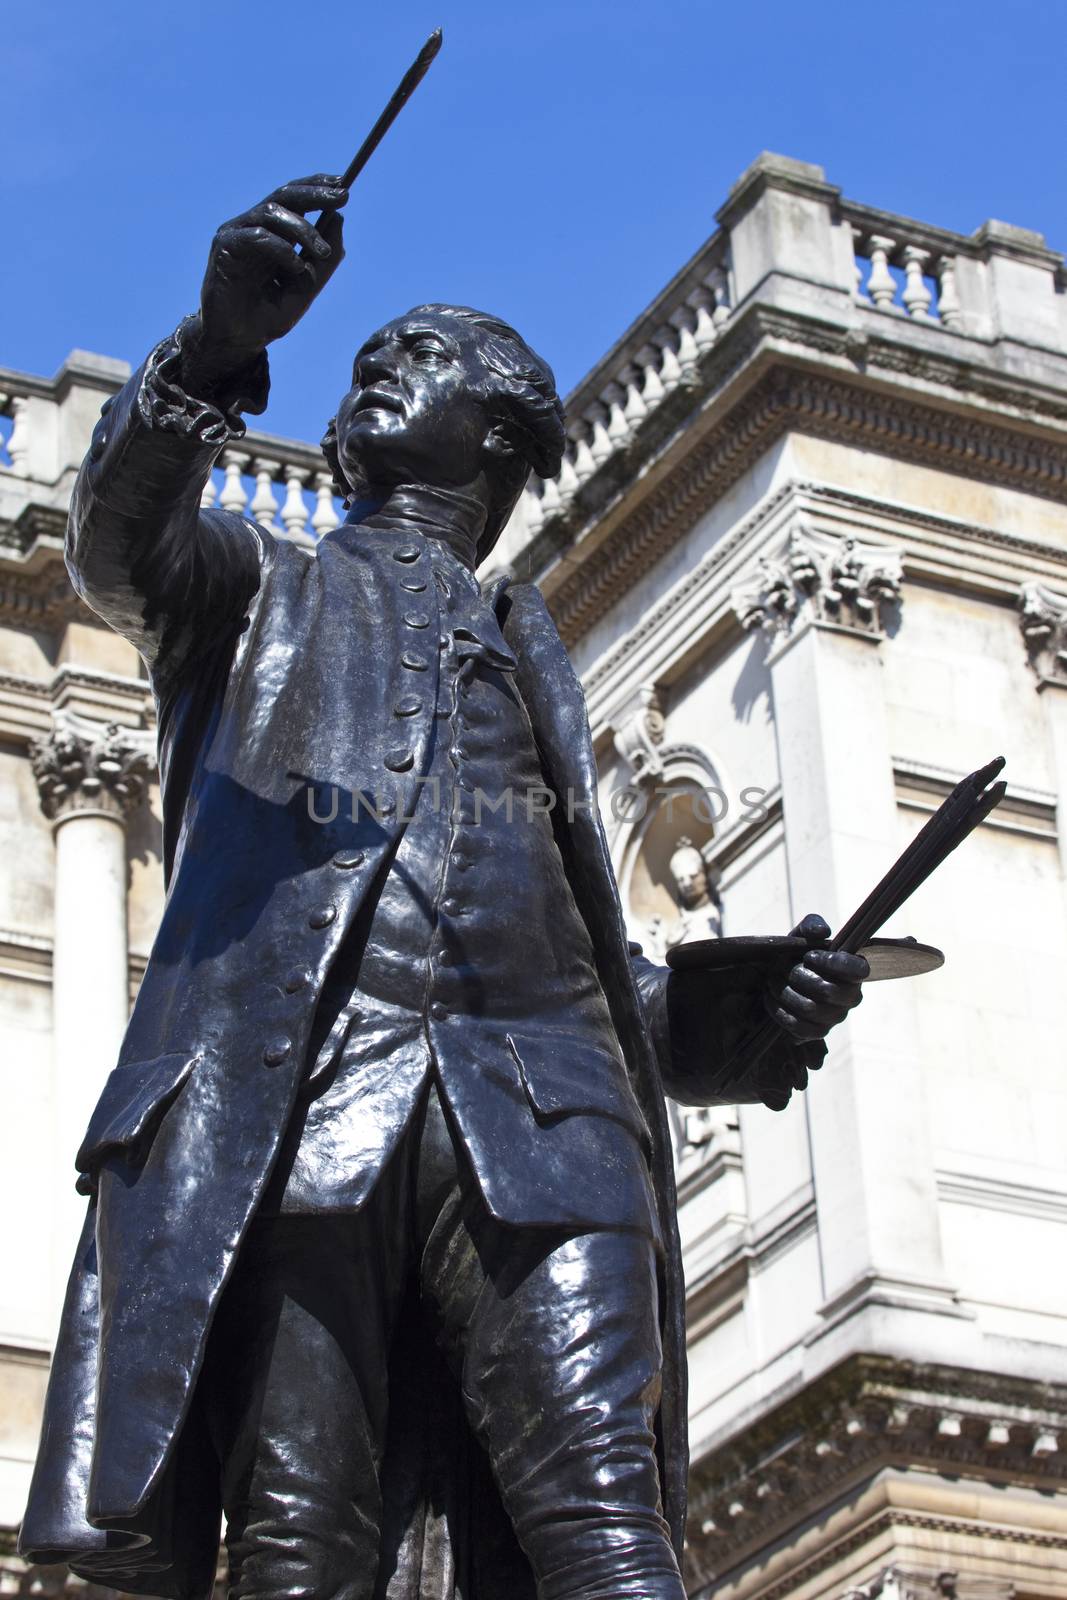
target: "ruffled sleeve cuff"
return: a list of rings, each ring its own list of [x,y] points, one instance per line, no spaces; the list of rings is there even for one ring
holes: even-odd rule
[[[210,446],[219,447],[243,437],[247,429],[241,413],[261,414],[266,408],[269,391],[269,365],[265,351],[231,378],[228,394],[220,405],[200,400],[186,393],[180,382],[183,336],[192,318],[185,320],[174,333],[155,347],[146,363],[137,401],[142,420],[150,428],[175,434]]]

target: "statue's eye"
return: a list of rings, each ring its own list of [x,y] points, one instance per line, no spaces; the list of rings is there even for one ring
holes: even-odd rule
[[[414,345],[411,351],[412,359],[419,364],[427,364],[440,358],[443,353],[440,347],[433,343],[425,341]]]

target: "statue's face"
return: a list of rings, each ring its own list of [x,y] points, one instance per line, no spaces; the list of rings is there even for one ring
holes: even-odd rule
[[[487,464],[493,448],[493,425],[482,397],[486,374],[479,355],[479,330],[456,317],[430,312],[401,318],[384,326],[361,346],[353,366],[353,385],[339,407],[336,424],[339,460],[349,482],[388,487],[401,482],[452,488],[472,483]]]
[[[695,848],[678,850],[671,859],[670,867],[682,905],[692,910],[709,898],[706,875],[703,860],[699,852]]]

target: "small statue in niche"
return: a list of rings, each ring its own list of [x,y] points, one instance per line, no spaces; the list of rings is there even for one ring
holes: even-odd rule
[[[660,960],[669,949],[687,941],[722,937],[722,909],[714,894],[701,850],[686,836],[681,836],[670,859],[669,867],[678,908],[676,916],[669,918],[657,914],[649,921],[650,942]]]

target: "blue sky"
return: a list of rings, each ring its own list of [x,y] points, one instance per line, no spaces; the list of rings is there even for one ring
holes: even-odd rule
[[[343,168],[423,38],[438,23],[446,30],[442,55],[361,180],[347,212],[347,260],[307,319],[273,355],[274,389],[264,428],[315,439],[341,391],[359,338],[388,316],[426,299],[462,300],[504,314],[553,362],[564,391],[580,377],[714,227],[713,214],[735,178],[764,147],[818,163],[849,197],[967,232],[991,215],[1044,232],[1054,248],[1067,249],[1067,141],[1064,130],[1067,0],[928,0],[922,7],[834,0],[725,6],[721,0],[374,0],[215,0],[38,1],[6,8],[0,36],[0,102],[4,109],[0,205],[7,229],[0,284],[0,364],[50,374],[74,345],[135,361],[193,305],[213,228],[291,176]]]

